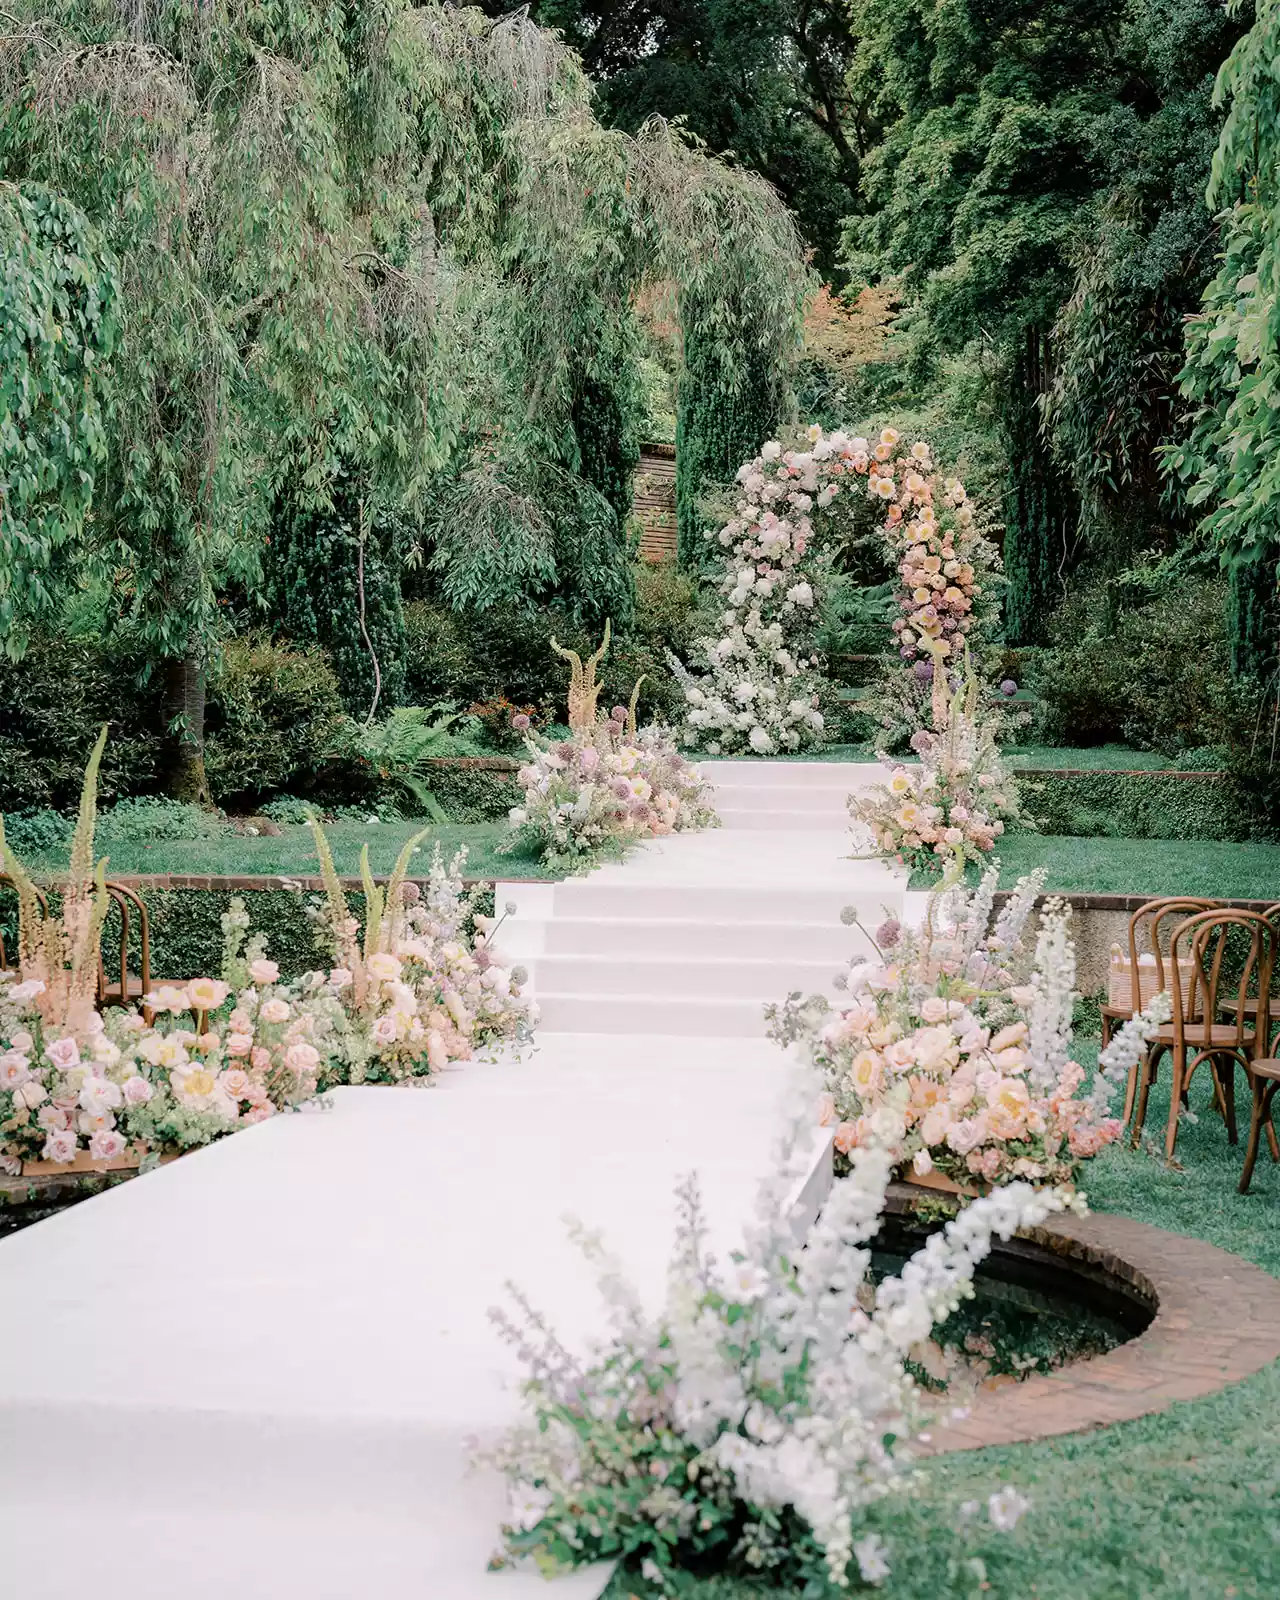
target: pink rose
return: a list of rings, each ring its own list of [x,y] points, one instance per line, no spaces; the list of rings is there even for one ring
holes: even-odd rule
[[[29,1109],[34,1109],[42,1104],[47,1097],[47,1091],[41,1083],[34,1079],[29,1079],[14,1091],[14,1099]]]
[[[318,1065],[320,1058],[319,1053],[312,1045],[300,1042],[292,1045],[286,1050],[284,1058],[286,1066],[296,1073],[302,1074],[311,1071]]]
[[[0,1056],[0,1088],[14,1090],[29,1080],[30,1074],[28,1058],[20,1052],[12,1050]]]
[[[249,965],[249,973],[254,983],[260,985],[267,985],[276,982],[279,977],[279,968],[276,962],[267,959],[257,959]]]
[[[253,1022],[249,1012],[238,1006],[232,1012],[228,1020],[228,1027],[231,1033],[238,1034],[252,1033],[253,1027]]]
[[[39,1125],[49,1132],[59,1131],[67,1128],[69,1124],[69,1117],[66,1111],[52,1104],[44,1104],[37,1113],[37,1121]]]
[[[253,1048],[250,1058],[251,1064],[255,1071],[265,1071],[271,1064],[271,1051],[259,1046]]]
[[[114,1130],[103,1130],[93,1134],[89,1144],[89,1154],[96,1160],[114,1160],[124,1153],[126,1142],[122,1134]]]
[[[259,1016],[261,1020],[269,1024],[277,1024],[287,1021],[291,1013],[288,1004],[279,998],[271,998],[260,1009]]]
[[[77,1140],[75,1134],[67,1129],[49,1132],[42,1151],[42,1158],[47,1161],[62,1163],[69,1163],[75,1159],[77,1152]]]
[[[274,1113],[274,1108],[268,1101],[258,1105],[254,1105],[251,1109],[244,1113],[241,1119],[242,1123],[246,1125],[260,1123],[271,1117]]]
[[[24,1029],[12,1034],[11,1043],[12,1048],[23,1053],[29,1053],[35,1044],[32,1035]]]
[[[45,1048],[46,1057],[60,1070],[67,1071],[80,1064],[80,1054],[76,1041],[72,1038],[68,1037],[49,1042]],[[64,1159],[55,1157],[48,1159]]]
[[[151,1084],[144,1078],[140,1076],[133,1076],[124,1083],[122,1092],[126,1104],[133,1106],[145,1104],[152,1098],[154,1092]]]
[[[235,1067],[222,1072],[217,1080],[219,1088],[230,1098],[237,1101],[246,1098],[252,1080],[242,1068]]]
[[[330,971],[328,979],[329,986],[336,990],[340,990],[350,985],[352,981],[352,972],[348,969],[337,967]]]
[[[228,1036],[226,1043],[226,1053],[232,1057],[243,1057],[249,1055],[253,1047],[253,1038],[251,1033],[233,1033]]]

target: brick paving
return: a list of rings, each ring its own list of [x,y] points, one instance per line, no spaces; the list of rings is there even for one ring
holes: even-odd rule
[[[928,1454],[1029,1441],[1097,1428],[1162,1411],[1177,1401],[1207,1396],[1262,1369],[1280,1356],[1280,1281],[1243,1259],[1200,1240],[1174,1234],[1123,1216],[1100,1213],[1083,1218],[1065,1217],[1028,1232],[1028,1238],[1076,1262],[1091,1265],[1130,1285],[1137,1299],[1155,1306],[1155,1316],[1145,1332],[1105,1354],[984,1393],[966,1419],[933,1428]],[[893,1209],[909,1203],[899,1195]]]

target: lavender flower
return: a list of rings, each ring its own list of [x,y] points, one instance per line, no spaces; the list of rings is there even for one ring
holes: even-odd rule
[[[893,949],[901,943],[902,937],[902,925],[896,918],[889,918],[876,929],[875,936],[875,941],[878,947],[883,950]]]

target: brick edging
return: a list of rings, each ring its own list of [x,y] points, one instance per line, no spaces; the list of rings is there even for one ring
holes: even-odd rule
[[[1123,1283],[1136,1298],[1155,1300],[1155,1316],[1144,1332],[1107,1353],[985,1393],[966,1418],[933,1428],[925,1453],[933,1454],[1032,1441],[1102,1427],[1163,1411],[1176,1402],[1208,1396],[1263,1369],[1280,1356],[1280,1281],[1250,1262],[1199,1239],[1175,1234],[1121,1215],[1098,1212],[1083,1218],[1063,1216],[1021,1235],[1065,1257],[1100,1268]],[[905,1213],[918,1194],[907,1185],[891,1186],[889,1210]]]

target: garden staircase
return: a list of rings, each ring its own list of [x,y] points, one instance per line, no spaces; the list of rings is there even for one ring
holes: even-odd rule
[[[846,811],[848,794],[883,780],[884,769],[873,763],[726,760],[703,764],[723,827],[651,841],[622,862],[558,884],[500,884],[497,901],[518,907],[498,938],[505,954],[528,965],[545,1032],[736,1037],[760,1036],[764,1028],[762,1006],[793,991],[830,992],[833,975],[866,941],[860,931],[841,922],[846,907],[868,928],[903,910],[905,875],[878,861],[849,859],[857,848]]]

